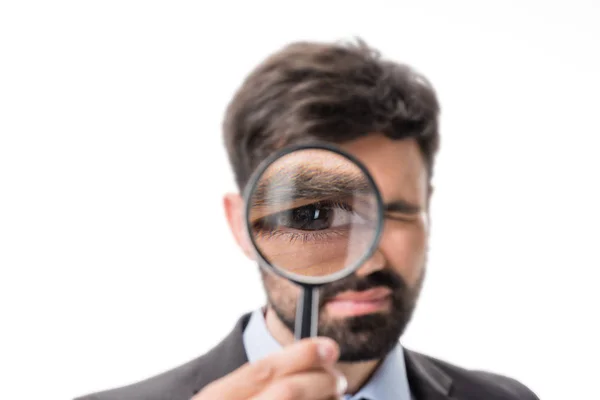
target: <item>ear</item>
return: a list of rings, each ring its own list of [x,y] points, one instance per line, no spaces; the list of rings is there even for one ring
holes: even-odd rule
[[[256,259],[249,239],[246,230],[244,216],[244,202],[241,196],[236,193],[227,193],[223,199],[223,203],[224,209],[229,226],[237,243],[249,259]]]

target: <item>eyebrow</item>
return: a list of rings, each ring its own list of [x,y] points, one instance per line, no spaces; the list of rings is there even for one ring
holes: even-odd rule
[[[362,174],[343,172],[328,169],[304,167],[291,169],[280,169],[266,179],[259,180],[256,188],[252,194],[252,206],[258,214],[261,214],[260,209],[275,206],[282,206],[287,205],[291,207],[299,206],[298,201],[305,200],[311,201],[335,198],[340,199],[363,195],[364,196],[373,196],[373,186]],[[420,206],[404,199],[399,199],[383,204],[383,212],[386,218],[394,218],[394,213],[413,215],[419,214],[422,210]]]
[[[365,177],[359,174],[318,168],[295,168],[291,171],[284,169],[278,170],[266,179],[260,179],[251,197],[253,207],[267,206],[292,200],[307,199],[341,198],[359,195],[373,195],[373,188]]]

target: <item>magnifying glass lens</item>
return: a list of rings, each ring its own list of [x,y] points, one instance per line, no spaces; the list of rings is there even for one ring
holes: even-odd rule
[[[259,177],[249,198],[248,221],[254,245],[264,258],[272,267],[296,276],[324,277],[354,267],[371,249],[376,239],[379,227],[379,204],[375,186],[361,167],[341,154],[329,150],[309,148],[292,152],[280,157],[268,166]]]

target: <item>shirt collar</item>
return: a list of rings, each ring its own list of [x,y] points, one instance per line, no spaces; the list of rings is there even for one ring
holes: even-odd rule
[[[343,400],[356,400],[360,399],[375,400],[411,400],[402,345],[398,344],[386,357],[367,383],[354,395],[346,395]],[[244,346],[249,362],[255,362],[281,349],[281,345],[274,339],[268,330],[262,310],[256,310],[252,315],[244,331],[243,338]]]

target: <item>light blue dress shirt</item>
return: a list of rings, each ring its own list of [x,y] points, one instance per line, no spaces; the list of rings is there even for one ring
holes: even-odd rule
[[[411,400],[410,392],[402,346],[399,344],[389,353],[369,380],[356,394],[344,396],[344,400]],[[272,336],[268,330],[262,310],[256,310],[252,314],[243,334],[243,341],[249,362],[253,362],[263,358],[283,348]]]

